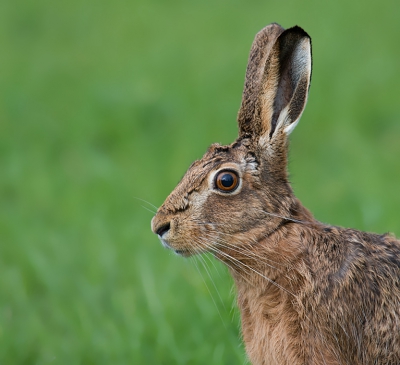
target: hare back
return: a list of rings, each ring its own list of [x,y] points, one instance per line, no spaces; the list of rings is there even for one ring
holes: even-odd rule
[[[318,238],[317,243],[309,252],[310,267],[313,274],[313,282],[317,284],[309,302],[309,315],[318,322],[318,316],[314,310],[323,307],[328,321],[325,325],[329,326],[331,341],[335,341],[341,351],[348,354],[344,358],[348,360],[353,358],[355,364],[357,359],[360,364],[372,363],[379,364],[400,363],[400,241],[389,235],[378,235],[352,230],[326,227],[326,234]],[[306,304],[308,300],[303,295],[302,299]]]
[[[349,229],[323,225],[319,223],[308,227],[290,223],[284,235],[277,238],[282,245],[287,237],[304,249],[297,263],[293,262],[289,274],[290,280],[276,279],[283,287],[290,288],[290,294],[284,292],[270,283],[250,285],[241,276],[233,274],[238,288],[238,302],[242,315],[242,327],[246,349],[253,364],[381,364],[400,364],[400,269],[400,242],[390,235],[377,235]],[[282,276],[289,276],[282,271]],[[257,271],[263,270],[258,266]]]

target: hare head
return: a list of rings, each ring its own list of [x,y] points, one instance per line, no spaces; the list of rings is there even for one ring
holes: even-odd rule
[[[304,30],[296,26],[286,30],[277,24],[271,24],[259,32],[256,36],[251,49],[246,75],[241,107],[238,114],[239,136],[233,144],[224,146],[216,144],[211,145],[201,160],[195,161],[190,167],[175,189],[167,198],[152,221],[152,231],[157,234],[165,246],[184,256],[205,252],[212,252],[217,255],[229,249],[225,243],[229,237],[229,247],[234,250],[250,240],[256,242],[274,232],[287,220],[295,220],[300,213],[288,181],[287,168],[288,137],[298,122],[306,104],[311,76],[311,39]],[[309,214],[303,209],[303,214]]]

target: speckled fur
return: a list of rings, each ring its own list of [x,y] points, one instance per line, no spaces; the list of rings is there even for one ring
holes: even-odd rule
[[[159,235],[165,246],[184,256],[210,251],[228,266],[236,284],[239,308],[241,313],[243,338],[250,361],[255,365],[340,364],[400,364],[400,242],[390,235],[379,235],[326,225],[318,222],[293,194],[287,175],[287,155],[288,133],[299,119],[306,103],[311,74],[311,43],[309,37],[301,28],[295,27],[285,31],[278,24],[271,24],[257,34],[250,53],[241,108],[238,115],[239,138],[229,146],[212,145],[201,160],[194,162],[178,185],[159,209],[152,221],[152,230]],[[230,194],[217,191],[213,179],[214,174],[223,169],[235,170],[242,184]]]

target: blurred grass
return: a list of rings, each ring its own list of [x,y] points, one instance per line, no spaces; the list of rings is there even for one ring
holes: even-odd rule
[[[396,1],[333,2],[211,1],[196,2],[170,1],[21,1],[0,1],[0,266],[0,364],[222,364],[245,363],[232,282],[223,266],[205,257],[207,271],[200,261],[183,260],[162,249],[150,231],[151,207],[136,198],[160,205],[193,160],[200,157],[211,142],[229,143],[236,137],[236,114],[239,105],[248,53],[255,32],[274,20],[286,27],[299,23],[313,38],[314,72],[308,107],[292,138],[290,167],[294,189],[301,200],[323,221],[370,231],[400,233],[398,222],[400,167],[399,56],[400,15]]]

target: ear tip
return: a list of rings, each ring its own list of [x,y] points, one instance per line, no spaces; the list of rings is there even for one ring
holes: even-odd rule
[[[274,23],[271,23],[265,26],[261,31],[269,29],[280,29],[284,30],[284,29],[281,25],[276,22],[272,22]]]
[[[285,30],[279,23],[273,22],[261,29],[256,35],[255,40],[259,40],[267,38],[275,33],[275,37],[279,37],[290,34],[292,36],[300,38],[307,38],[311,44],[311,38],[309,35],[304,29],[297,25],[294,26]]]
[[[280,24],[276,22],[273,22],[271,23],[264,28],[266,28],[270,27],[273,28],[275,27],[279,28],[284,29]]]
[[[259,39],[269,38],[268,36],[273,35],[271,34],[276,34],[276,37],[284,31],[285,29],[277,23],[271,23],[263,28],[256,34],[255,38],[256,40]]]
[[[304,29],[297,25],[287,29],[284,33],[286,34],[290,33],[290,34],[298,36],[300,38],[308,38],[310,41],[311,43],[311,38],[310,36]]]

